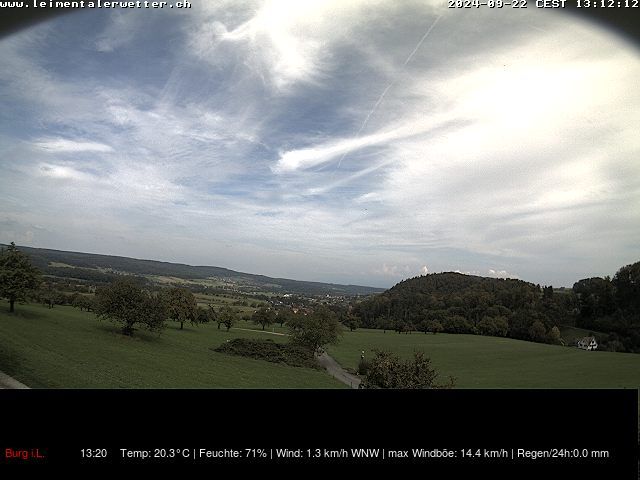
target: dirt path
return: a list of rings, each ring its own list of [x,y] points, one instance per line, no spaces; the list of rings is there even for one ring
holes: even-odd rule
[[[29,389],[29,387],[16,380],[2,372],[0,372],[0,389]]]
[[[351,374],[343,369],[335,360],[325,352],[323,354],[317,357],[318,361],[327,371],[331,375],[338,380],[354,389],[358,389],[361,382],[361,379],[355,375]]]

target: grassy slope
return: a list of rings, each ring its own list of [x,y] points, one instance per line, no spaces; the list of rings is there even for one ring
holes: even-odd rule
[[[291,367],[217,353],[209,350],[230,338],[264,336],[256,333],[237,330],[218,330],[215,325],[187,327],[181,332],[173,322],[161,335],[139,331],[131,338],[123,337],[112,323],[96,320],[94,315],[67,307],[56,307],[51,310],[38,305],[16,305],[16,315],[8,315],[3,304],[0,313],[0,369],[31,387],[64,388],[204,388],[339,388],[344,386],[322,371]],[[284,341],[284,337],[273,336],[274,341]]]
[[[623,353],[597,352],[587,352],[574,348],[548,345],[503,338],[468,335],[450,335],[446,334],[430,335],[415,333],[409,335],[361,329],[352,332],[346,332],[338,345],[330,348],[329,352],[342,366],[355,368],[364,349],[366,357],[373,358],[372,348],[380,348],[393,351],[407,358],[416,350],[422,350],[432,359],[432,363],[443,376],[451,375],[457,378],[456,386],[463,388],[618,388],[623,387],[638,388],[640,384],[640,355]]]
[[[173,323],[160,335],[140,331],[132,338],[123,337],[111,323],[98,321],[90,314],[67,307],[57,307],[52,310],[36,305],[18,305],[16,315],[8,315],[5,310],[0,311],[0,369],[32,387],[158,388],[179,387],[277,388],[340,387],[339,383],[322,372],[278,365],[216,353],[209,349],[230,338],[243,337],[271,338],[277,341],[285,341],[285,337],[234,329],[229,332],[217,329],[215,324],[178,330]],[[354,332],[345,332],[340,344],[330,348],[330,352],[343,366],[355,368],[362,349],[370,359],[374,348],[384,348],[408,357],[416,350],[424,350],[442,374],[456,376],[458,387],[467,388],[591,388],[639,387],[640,383],[640,355],[603,352],[586,352],[573,348],[560,347],[500,338],[468,335],[422,334],[401,335],[391,332],[360,329]],[[238,327],[261,329],[250,322],[239,322]],[[283,333],[287,330],[276,326],[268,329]]]

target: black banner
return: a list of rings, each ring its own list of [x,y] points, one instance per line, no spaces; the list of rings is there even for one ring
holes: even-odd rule
[[[0,468],[66,465],[105,466],[195,466],[212,465],[263,466],[275,465],[360,466],[407,465],[421,466],[427,471],[503,473],[569,474],[581,478],[638,478],[638,390],[435,390],[429,391],[229,390],[1,390]]]

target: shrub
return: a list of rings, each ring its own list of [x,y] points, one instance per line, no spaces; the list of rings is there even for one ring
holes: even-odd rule
[[[306,348],[297,345],[276,343],[269,339],[265,340],[236,338],[228,341],[213,350],[222,353],[252,358],[267,361],[274,363],[283,363],[294,367],[321,368],[316,362],[313,353]]]
[[[413,360],[402,360],[395,353],[384,351],[375,351],[375,356],[369,366],[368,373],[360,387],[366,389],[384,389],[388,388],[403,389],[430,389],[453,388],[456,380],[451,376],[448,383],[438,385],[435,381],[439,373],[430,365],[430,359],[425,356],[423,352],[415,352]]]
[[[358,375],[365,376],[366,376],[369,370],[370,364],[370,363],[367,359],[363,358],[361,358],[359,362],[357,371]]]

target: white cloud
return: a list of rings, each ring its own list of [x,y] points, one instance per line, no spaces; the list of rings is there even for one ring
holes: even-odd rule
[[[295,82],[313,82],[318,80],[322,66],[321,50],[323,46],[321,39],[313,36],[319,32],[314,28],[309,28],[309,24],[317,23],[316,9],[323,7],[316,2],[299,2],[277,1],[265,2],[257,8],[254,15],[238,25],[233,24],[236,18],[229,19],[229,26],[217,19],[224,12],[229,12],[228,5],[210,5],[208,8],[210,15],[195,19],[196,26],[192,31],[189,44],[191,53],[215,66],[227,61],[230,49],[240,55],[240,63],[266,82],[276,89],[283,89]],[[238,12],[238,16],[242,19],[244,12]]]
[[[539,251],[535,245],[571,245],[575,240],[575,230],[558,230],[557,224],[586,226],[583,217],[574,210],[595,203],[605,202],[623,188],[621,177],[612,178],[613,163],[623,161],[640,178],[640,173],[631,153],[640,151],[640,140],[628,137],[640,120],[637,112],[621,116],[612,113],[627,109],[625,102],[640,103],[636,91],[623,98],[619,94],[640,72],[638,57],[629,51],[613,51],[608,55],[598,54],[586,61],[579,44],[569,41],[569,34],[579,36],[588,32],[577,30],[567,32],[558,30],[545,41],[505,49],[496,59],[486,58],[469,65],[465,75],[453,74],[434,79],[432,75],[416,80],[411,104],[403,116],[411,116],[435,96],[440,103],[425,116],[448,114],[451,126],[425,138],[418,136],[389,140],[383,154],[392,166],[377,192],[394,217],[399,212],[412,211],[414,220],[420,219],[426,230],[444,231],[448,246],[482,254],[528,255]],[[513,223],[509,233],[500,237],[492,235],[494,227],[513,221],[516,215],[520,224]],[[407,238],[423,236],[409,223],[403,230]],[[596,84],[614,87],[594,91],[583,86]],[[629,214],[638,216],[638,209],[630,206]],[[515,65],[502,65],[516,58]],[[562,49],[552,49],[551,45],[563,45]],[[424,91],[422,98],[414,93]],[[599,48],[607,43],[604,37]]]
[[[42,176],[57,179],[64,179],[80,181],[93,179],[90,175],[79,171],[69,166],[48,164],[42,164],[39,166],[38,173]]]
[[[491,277],[500,278],[518,278],[517,276],[509,273],[505,270],[498,270],[490,269],[487,271],[487,275]]]
[[[374,272],[375,274],[387,276],[392,277],[400,277],[405,276],[409,273],[410,269],[407,265],[402,266],[394,265],[389,265],[385,262],[380,269],[375,269]]]
[[[42,139],[33,143],[34,146],[40,149],[54,153],[59,152],[112,152],[113,150],[110,146],[96,142],[76,141],[63,138],[57,138],[55,139]]]
[[[280,153],[280,157],[272,170],[276,173],[284,173],[301,169],[310,168],[337,158],[341,155],[359,149],[382,144],[399,136],[398,132],[391,131],[360,137],[339,140],[330,142],[312,147],[289,151]]]
[[[460,274],[477,276],[481,275],[479,271],[475,270],[471,271],[467,270],[468,271],[462,271],[458,269],[454,270],[455,273],[460,273]]]
[[[396,8],[393,3],[383,0],[354,0],[347,2],[339,0],[309,0],[302,2],[295,0],[268,0],[261,2],[250,1],[213,3],[209,4],[192,19],[195,25],[191,28],[190,43],[190,53],[214,65],[222,65],[230,56],[250,70],[268,86],[276,91],[283,92],[298,84],[320,84],[334,67],[333,50],[336,45],[348,42],[350,33],[359,26],[366,25],[373,18],[384,18],[385,13],[393,13]],[[418,1],[419,8],[430,9],[438,2]],[[253,13],[247,19],[247,12]]]
[[[43,65],[40,57],[33,54],[47,48],[48,55],[43,58],[49,58],[50,36],[55,29],[51,24],[45,23],[33,28],[23,30],[0,41],[0,56],[4,66],[0,71],[0,81],[6,84],[6,88],[12,100],[37,111],[39,124],[62,123],[68,117],[80,123],[95,115],[98,110],[93,109],[93,101],[86,101],[92,97],[92,93],[86,84],[61,81],[47,68]],[[11,120],[21,120],[20,116]],[[7,109],[7,114],[12,111]]]
[[[108,23],[106,27],[96,40],[95,45],[97,51],[105,53],[110,53],[129,44],[133,39],[137,30],[141,30],[144,23],[141,22],[141,16],[134,11],[127,10],[123,11],[115,10],[111,12]],[[147,20],[150,15],[146,14]]]
[[[378,275],[386,277],[391,277],[397,280],[420,275],[426,275],[429,273],[429,269],[425,266],[414,268],[408,265],[399,265],[383,263],[382,267],[373,269],[372,272],[374,275]]]

